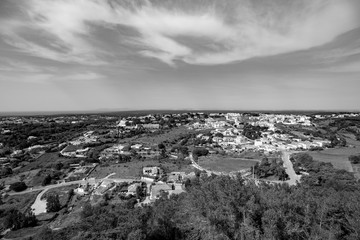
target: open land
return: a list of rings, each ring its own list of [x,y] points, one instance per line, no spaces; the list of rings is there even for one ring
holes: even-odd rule
[[[3,200],[4,203],[0,205],[0,209],[8,209],[13,208],[18,209],[22,212],[26,211],[29,207],[30,208],[34,201],[35,201],[36,197],[41,191],[35,191],[27,193],[26,193],[19,195],[14,195],[5,197]]]
[[[312,156],[315,160],[323,162],[328,162],[332,163],[333,166],[338,169],[343,169],[350,172],[354,172],[357,175],[359,175],[359,167],[356,165],[352,165],[349,160],[349,156],[353,155],[357,155],[360,154],[360,141],[356,141],[352,135],[351,134],[347,134],[345,135],[344,136],[349,146],[345,147],[333,148],[326,149],[321,151],[309,151],[308,154]]]
[[[206,169],[213,171],[224,172],[229,172],[238,171],[242,170],[247,169],[253,166],[258,162],[260,162],[260,160],[254,159],[238,158],[234,158],[220,155],[209,155],[211,156],[200,157],[198,161],[199,165]]]

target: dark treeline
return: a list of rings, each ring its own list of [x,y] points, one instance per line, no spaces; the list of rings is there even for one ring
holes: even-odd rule
[[[34,239],[72,239],[76,240],[89,239],[135,239],[139,240],[172,239],[214,239],[218,240],[239,239],[345,239],[353,240],[360,239],[360,198],[359,185],[354,179],[350,179],[346,182],[337,175],[327,177],[334,178],[325,184],[308,185],[312,179],[308,176],[304,176],[304,181],[296,186],[290,187],[286,184],[280,185],[269,185],[265,184],[258,186],[252,183],[247,183],[241,177],[235,178],[224,176],[198,177],[186,183],[187,193],[168,198],[165,194],[151,206],[141,207],[134,207],[135,201],[131,200],[118,205],[111,205],[106,202],[96,206],[84,205],[80,222],[64,229],[53,231],[45,227]],[[333,187],[329,182],[335,182],[340,180],[344,184],[350,183],[351,188],[343,188]]]
[[[53,122],[41,123],[28,123],[20,125],[18,124],[13,124],[5,125],[5,127],[11,131],[11,134],[4,134],[0,135],[0,142],[6,143],[5,146],[5,150],[10,148],[23,149],[35,145],[40,144],[40,145],[52,143],[56,143],[68,140],[75,136],[79,135],[79,132],[95,128],[95,126],[103,126],[110,123],[114,122],[115,120],[102,120],[90,120],[86,122],[82,122],[74,124],[68,123],[58,124]],[[33,136],[37,138],[35,139],[28,141],[28,136]],[[0,154],[1,155],[4,150]]]

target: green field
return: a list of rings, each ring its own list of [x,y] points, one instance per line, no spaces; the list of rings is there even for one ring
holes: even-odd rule
[[[338,169],[343,169],[350,172],[354,172],[351,164],[348,159],[349,156],[354,154],[354,152],[349,149],[343,148],[345,149],[327,149],[322,151],[312,152],[308,152],[308,154],[312,156],[314,160],[322,162],[327,162],[332,163],[333,166]]]
[[[3,197],[3,201],[4,203],[0,205],[0,209],[9,209],[14,208],[19,210],[23,212],[30,208],[34,201],[35,201],[36,197],[41,191],[35,191],[33,192],[16,195]]]
[[[9,185],[13,183],[21,181],[21,180],[25,182],[27,186],[32,186],[32,181],[34,177],[35,176],[37,175],[40,170],[41,169],[37,169],[35,170],[34,170],[23,172],[22,173],[11,176],[4,178],[0,179],[0,182],[3,182],[5,185]]]
[[[261,160],[258,160],[254,159],[234,158],[226,156],[218,155],[210,155],[212,156],[200,157],[198,163],[198,164],[202,167],[208,170],[216,171],[221,172],[230,172],[242,170],[247,169],[255,165],[255,164]]]
[[[314,159],[315,160],[323,162],[328,162],[332,163],[334,167],[338,169],[342,169],[346,170],[350,172],[356,172],[353,170],[356,170],[352,165],[348,159],[348,157],[352,155],[356,155],[360,153],[360,142],[355,140],[350,136],[345,136],[347,141],[348,145],[352,145],[352,147],[336,148],[324,149],[326,150],[320,151],[308,152]]]
[[[69,191],[72,189],[74,189],[79,186],[76,184],[72,185],[55,188],[49,189],[42,197],[41,199],[46,199],[49,195],[53,194],[57,194],[59,197],[60,203],[63,207],[65,205],[68,200],[69,196]]]

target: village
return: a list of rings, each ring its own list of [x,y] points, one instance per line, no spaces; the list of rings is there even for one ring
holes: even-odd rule
[[[25,148],[11,147],[0,144],[1,149],[7,148],[2,154],[0,161],[2,169],[3,183],[2,195],[8,195],[39,191],[43,194],[48,190],[58,187],[72,185],[76,196],[81,197],[91,197],[114,198],[120,200],[135,199],[137,206],[151,204],[161,197],[180,194],[186,191],[186,182],[201,174],[242,175],[248,178],[252,173],[252,167],[235,169],[230,172],[206,170],[197,160],[200,156],[243,156],[249,153],[259,153],[266,157],[280,152],[321,150],[332,146],[333,142],[324,135],[310,134],[317,131],[316,119],[354,117],[354,115],[305,115],[287,114],[211,113],[195,112],[197,113],[150,114],[142,116],[126,116],[119,119],[112,116],[101,116],[97,126],[92,115],[91,125],[87,125],[84,131],[75,131],[72,138],[67,137],[65,141],[50,141],[46,144],[38,144],[39,136],[30,135],[25,137],[26,143],[31,143]],[[21,122],[34,122],[39,125],[41,121],[54,124],[63,124],[74,125],[89,118],[81,116],[80,118],[70,117],[19,118],[15,117],[2,119],[0,123],[2,134],[7,137],[14,129],[7,129],[6,126],[13,126]],[[19,179],[11,176],[30,175],[28,170],[36,172],[46,178],[37,184],[25,177],[21,180],[28,185],[18,193],[12,188],[13,180],[9,181],[6,179]],[[36,215],[46,213],[46,200],[39,199],[32,204],[31,208]],[[132,168],[132,174],[125,174],[128,168]],[[278,163],[286,168],[285,163],[279,160]],[[42,161],[43,166],[34,164]]]

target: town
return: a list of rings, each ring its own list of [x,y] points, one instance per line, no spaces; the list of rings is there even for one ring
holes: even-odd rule
[[[159,199],[186,193],[188,186],[197,178],[204,176],[229,176],[233,178],[242,177],[246,182],[258,185],[262,183],[273,184],[284,183],[291,186],[299,183],[304,175],[309,175],[308,168],[295,159],[298,153],[320,153],[328,149],[343,148],[350,149],[355,147],[346,139],[352,132],[354,140],[359,140],[359,130],[351,124],[343,122],[359,119],[359,113],[332,114],[300,114],[242,113],[180,112],[155,114],[118,116],[115,114],[14,117],[2,117],[0,121],[1,207],[10,208],[15,204],[43,224],[48,224],[53,228],[64,228],[77,219],[84,205],[111,204],[127,202],[141,208],[155,203]],[[355,175],[359,176],[359,162],[348,163]],[[344,134],[339,134],[339,129],[330,130],[336,126],[341,126]]]

